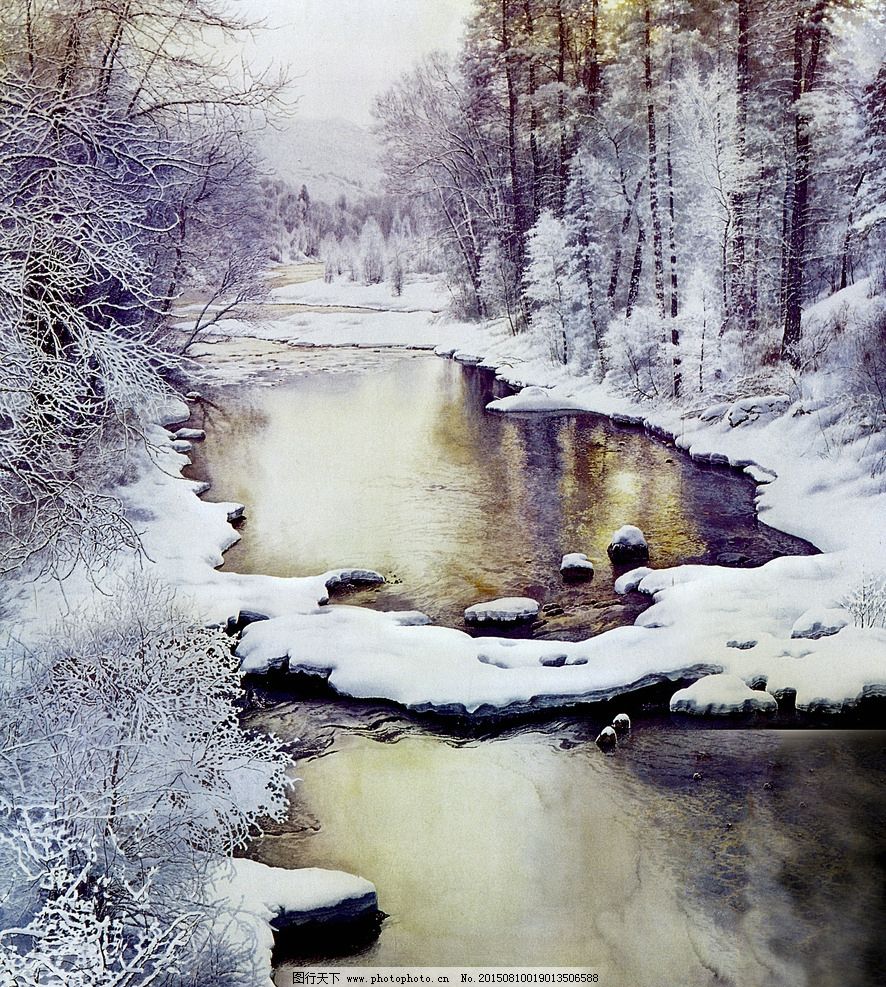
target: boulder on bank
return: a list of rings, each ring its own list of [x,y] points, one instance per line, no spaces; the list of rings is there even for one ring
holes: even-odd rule
[[[594,571],[594,566],[585,553],[575,553],[568,553],[563,556],[560,567],[560,571],[564,579],[573,580],[593,579]]]
[[[633,525],[624,525],[612,535],[607,551],[611,561],[617,564],[648,558],[649,553],[647,541],[641,529]]]
[[[794,623],[791,633],[791,638],[798,639],[818,639],[836,634],[851,622],[851,617],[848,612],[840,608],[820,608],[805,611]]]
[[[776,699],[766,691],[750,689],[740,677],[726,672],[703,677],[687,688],[678,691],[672,696],[669,704],[671,712],[713,716],[744,714],[755,712],[768,713],[775,713],[778,707]]]
[[[207,435],[203,429],[191,428],[180,428],[173,433],[176,440],[198,441],[204,441]]]
[[[512,624],[530,621],[536,618],[539,612],[539,604],[536,600],[526,597],[506,597],[474,605],[464,610],[464,619],[466,623],[473,624],[485,623],[500,624]]]
[[[379,915],[376,889],[368,880],[342,872],[315,868],[291,869],[272,867],[249,859],[237,858],[220,862],[210,876],[209,900],[216,910],[220,934],[243,944],[255,958],[255,983],[270,983],[272,974],[272,951],[281,938],[304,926],[315,928],[325,923],[355,922]]]

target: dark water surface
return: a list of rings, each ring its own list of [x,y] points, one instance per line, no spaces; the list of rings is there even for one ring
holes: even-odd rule
[[[292,984],[292,970],[304,966],[592,966],[609,987],[685,987],[689,985],[873,987],[886,983],[883,834],[886,823],[886,736],[881,732],[712,728],[659,716],[643,718],[613,756],[602,755],[592,740],[606,720],[592,712],[508,728],[497,735],[460,735],[377,706],[346,707],[320,700],[279,701],[249,721],[325,753],[299,763],[291,819],[261,840],[252,852],[270,865],[339,867],[374,880],[387,918],[377,941],[356,955],[317,954],[307,942],[303,958],[279,966],[276,984]]]
[[[677,719],[652,709],[634,711],[635,729],[614,755],[603,755],[592,741],[614,710],[599,707],[505,727],[442,724],[377,705],[265,692],[246,724],[272,730],[301,752],[290,817],[254,846],[253,854],[273,865],[342,868],[374,881],[386,918],[378,940],[357,955],[307,947],[297,966],[583,966],[595,968],[606,987],[807,987],[873,987],[884,984],[884,832],[886,828],[886,735],[877,732],[755,729]],[[611,532],[625,522],[638,524],[649,536],[653,566],[698,561],[753,565],[783,553],[813,550],[755,521],[752,484],[729,471],[699,469],[666,445],[590,416],[494,416],[483,408],[501,390],[489,374],[424,355],[338,350],[280,353],[288,372],[266,374],[277,386],[240,385],[216,390],[206,411],[207,443],[198,451],[193,474],[213,479],[212,498],[245,502],[249,518],[225,565],[236,570],[299,575],[347,564],[378,567],[394,584],[347,600],[384,608],[416,607],[456,627],[466,605],[495,596],[527,593],[565,610],[532,632],[577,638],[634,618],[643,602],[616,597],[605,549]],[[556,569],[566,551],[585,551],[598,567],[593,583],[564,587]],[[292,984],[292,964],[277,969],[277,985]]]

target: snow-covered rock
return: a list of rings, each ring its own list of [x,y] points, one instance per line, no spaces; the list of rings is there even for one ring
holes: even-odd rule
[[[188,428],[180,428],[175,431],[174,436],[176,440],[186,440],[192,442],[205,440],[206,436],[204,429]]]
[[[181,454],[188,454],[192,449],[192,443],[184,439],[179,438],[171,440],[171,446],[174,451]]]
[[[784,412],[790,405],[790,398],[785,395],[778,394],[774,395],[764,395],[746,398],[734,402],[729,409],[726,417],[730,427],[737,427],[764,417],[770,417]]]
[[[628,524],[623,526],[613,533],[607,551],[611,560],[617,563],[648,557],[648,545],[645,537],[640,528]]]
[[[237,523],[245,520],[245,506],[241,504],[236,504],[230,503],[226,505],[227,509],[227,519],[229,523]]]
[[[526,597],[505,597],[482,603],[476,604],[465,609],[464,618],[467,623],[484,623],[507,624],[523,622],[534,619],[538,615],[539,609],[539,604],[536,600]]]
[[[273,982],[271,961],[275,933],[306,924],[328,920],[354,921],[377,914],[378,906],[376,889],[368,880],[342,872],[315,868],[291,869],[272,867],[253,860],[234,858],[215,866],[207,887],[207,901],[216,911],[218,928],[226,939],[234,938],[248,948],[255,957],[256,984]]]
[[[852,619],[850,613],[840,608],[830,608],[818,609],[814,608],[804,612],[795,622],[791,630],[791,638],[816,639],[836,634],[851,623]]]
[[[628,733],[631,728],[631,722],[630,718],[627,714],[621,713],[613,717],[612,727],[618,736],[622,736]]]
[[[670,711],[677,713],[688,713],[698,715],[725,715],[755,712],[777,712],[777,700],[766,691],[750,689],[742,679],[732,674],[722,673],[703,677],[687,688],[677,691],[670,699]]]
[[[610,751],[614,750],[618,742],[618,738],[615,730],[610,726],[606,726],[596,738],[595,742],[600,749],[604,751]]]
[[[576,579],[589,579],[593,577],[594,573],[594,568],[593,564],[585,553],[567,553],[562,558],[560,569],[561,574],[565,577]]]
[[[385,583],[385,577],[380,573],[372,569],[356,568],[344,568],[331,571],[325,574],[325,585],[329,590],[342,586],[355,585],[376,585]]]

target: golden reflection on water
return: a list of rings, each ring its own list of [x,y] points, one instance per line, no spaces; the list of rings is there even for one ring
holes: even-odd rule
[[[195,450],[195,476],[209,475],[214,485],[209,498],[244,502],[247,516],[243,540],[228,553],[225,565],[236,571],[305,576],[343,565],[379,568],[393,584],[358,602],[425,609],[435,620],[458,624],[464,607],[493,596],[526,595],[574,607],[587,629],[598,618],[585,616],[598,600],[612,599],[612,571],[605,551],[613,531],[625,523],[640,525],[651,542],[651,564],[659,568],[703,556],[726,531],[757,538],[748,489],[736,477],[704,475],[676,453],[636,432],[614,430],[586,416],[500,416],[484,411],[490,396],[488,375],[431,356],[331,351],[311,357],[312,371],[277,387],[228,389],[206,413],[207,442]],[[558,573],[562,554],[585,552],[598,568],[593,584],[565,587]],[[291,359],[301,366],[312,351],[291,350]],[[716,517],[721,504],[734,508],[726,523]],[[724,491],[720,502],[711,492]]]

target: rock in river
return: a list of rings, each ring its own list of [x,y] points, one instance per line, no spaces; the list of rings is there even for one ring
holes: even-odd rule
[[[624,525],[613,534],[607,551],[611,560],[616,563],[627,562],[647,558],[649,553],[646,539],[641,529],[633,525]]]
[[[592,562],[588,558],[585,553],[568,553],[563,556],[560,567],[560,572],[565,579],[573,580],[590,579],[594,576],[594,567]]]
[[[506,597],[468,607],[464,612],[464,618],[467,623],[480,623],[513,624],[533,620],[539,613],[539,604],[536,600],[526,597]]]

